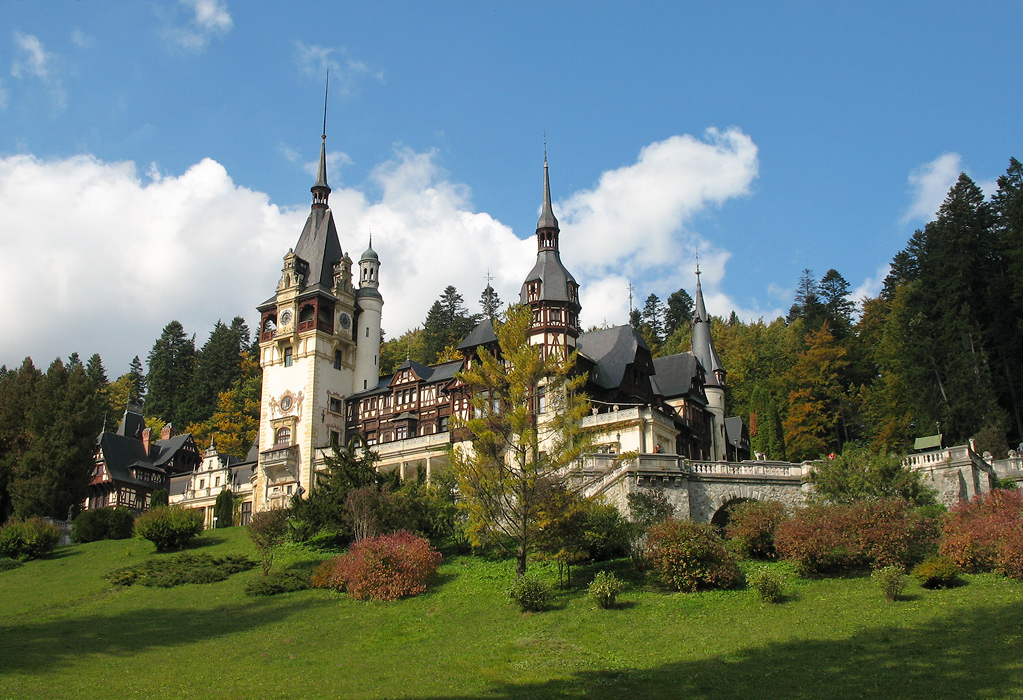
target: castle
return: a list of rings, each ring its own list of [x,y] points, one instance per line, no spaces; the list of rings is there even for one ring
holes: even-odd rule
[[[408,360],[386,377],[379,374],[383,298],[379,283],[380,258],[370,244],[356,264],[342,248],[329,204],[324,134],[309,215],[295,247],[287,252],[275,294],[257,307],[261,314],[258,339],[263,372],[258,461],[254,471],[253,510],[285,506],[295,497],[315,487],[316,474],[330,450],[358,432],[379,456],[378,469],[397,470],[403,479],[446,468],[452,416],[469,410],[469,401],[455,374],[478,350],[497,343],[490,319],[484,319],[457,347],[463,358],[430,366]],[[524,276],[519,302],[532,308],[533,320],[530,341],[544,352],[578,351],[579,364],[589,374],[586,390],[591,399],[599,453],[612,456],[626,451],[673,460],[738,461],[749,457],[748,436],[739,418],[725,420],[725,372],[715,349],[697,270],[692,352],[654,359],[641,335],[629,325],[581,332],[579,285],[561,260],[559,245],[560,227],[552,209],[548,163],[545,155],[542,206],[536,230],[537,254],[535,266]]]

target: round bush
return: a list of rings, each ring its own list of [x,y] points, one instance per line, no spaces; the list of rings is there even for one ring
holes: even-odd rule
[[[951,559],[941,556],[932,556],[912,569],[912,576],[925,588],[930,589],[955,587],[961,583],[960,577],[961,569]]]
[[[764,559],[770,559],[776,556],[774,540],[777,528],[786,519],[786,509],[784,504],[776,501],[746,501],[739,504],[732,510],[730,519],[726,529],[726,535],[732,542],[735,551],[742,556]]]
[[[896,601],[905,589],[907,578],[902,568],[895,565],[889,565],[877,569],[872,573],[871,577],[878,585],[886,599],[890,601]]]
[[[137,537],[153,542],[158,551],[170,551],[181,548],[203,530],[202,518],[199,512],[172,506],[161,506],[148,511],[135,520],[135,533]]]
[[[118,540],[131,538],[133,532],[135,519],[129,510],[125,507],[118,507],[111,510],[107,517],[106,528],[106,538]]]
[[[346,591],[355,599],[393,600],[422,593],[436,574],[443,556],[431,547],[427,539],[403,531],[388,535],[367,538],[353,545],[349,552],[322,564],[314,571],[313,586],[328,587]]]
[[[938,535],[937,521],[902,499],[883,499],[843,504],[820,504],[797,510],[790,519],[779,525],[775,542],[777,550],[782,557],[795,563],[802,576],[844,572],[860,568],[896,565],[905,568],[923,559],[934,550]]]
[[[540,612],[549,607],[553,600],[553,594],[550,586],[533,575],[528,573],[517,577],[508,590],[509,597],[518,604],[523,612]]]
[[[608,609],[614,607],[616,603],[618,595],[624,590],[625,584],[612,573],[606,571],[602,571],[597,574],[589,585],[587,591],[588,597],[596,603],[601,609]]]
[[[648,533],[648,556],[654,569],[665,585],[680,591],[695,591],[701,588],[732,588],[742,584],[744,577],[733,556],[712,526],[708,524],[669,519],[651,527]]]
[[[1009,575],[1018,572],[1023,576],[1023,541],[1018,541],[1018,534],[1023,528],[1023,491],[1013,491],[998,489],[955,506],[944,521],[940,544],[940,553],[968,572],[999,570]]]
[[[25,520],[12,520],[0,527],[0,556],[5,556],[22,561],[41,557],[53,551],[60,541],[61,531],[57,526],[41,518],[33,518]]]
[[[749,575],[748,580],[749,586],[756,591],[761,600],[771,603],[775,603],[781,601],[783,597],[782,591],[785,579],[783,575],[766,569],[760,569]]]
[[[116,508],[103,508],[83,511],[74,520],[71,536],[72,541],[79,543],[84,543],[107,539],[125,539],[131,537],[134,524],[134,518],[126,507]]]

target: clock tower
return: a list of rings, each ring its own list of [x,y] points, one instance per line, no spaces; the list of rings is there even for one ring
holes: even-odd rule
[[[354,392],[359,359],[368,355],[375,362],[379,355],[381,299],[373,276],[372,291],[374,311],[366,321],[375,321],[375,332],[359,338],[362,291],[353,286],[353,260],[342,250],[328,200],[331,190],[327,183],[324,133],[321,142],[317,179],[312,188],[312,208],[296,245],[285,254],[276,293],[257,308],[261,315],[259,334],[260,363],[263,370],[259,435],[259,457],[254,495],[256,510],[289,506],[295,496],[308,492],[315,484],[315,472],[322,463],[324,451],[344,439],[344,400]]]

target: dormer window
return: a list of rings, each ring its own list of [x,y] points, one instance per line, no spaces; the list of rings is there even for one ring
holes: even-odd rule
[[[531,281],[527,283],[527,301],[535,301],[539,300],[541,283],[538,279],[535,281]]]

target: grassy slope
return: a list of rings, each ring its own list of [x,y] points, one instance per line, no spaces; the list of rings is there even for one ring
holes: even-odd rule
[[[161,589],[111,587],[101,577],[108,571],[154,555],[148,542],[120,541],[67,547],[53,558],[0,574],[0,698],[249,698],[524,697],[847,698],[1023,698],[1023,585],[991,576],[970,577],[968,586],[948,591],[926,591],[912,586],[902,602],[886,603],[868,578],[794,582],[781,605],[760,604],[752,591],[669,594],[633,589],[623,595],[624,606],[612,611],[595,610],[579,591],[562,596],[556,610],[525,616],[508,604],[503,592],[512,576],[512,564],[454,557],[444,564],[440,583],[424,596],[394,603],[361,603],[323,591],[308,591],[271,598],[247,598],[243,585],[259,571],[244,572],[218,584]],[[254,553],[241,528],[204,535],[198,551]],[[286,552],[283,561],[310,556],[296,548]]]

